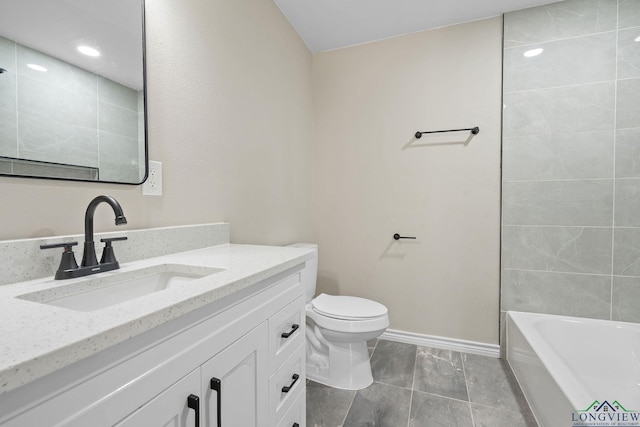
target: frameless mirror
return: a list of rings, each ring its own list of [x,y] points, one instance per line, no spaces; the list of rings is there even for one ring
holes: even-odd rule
[[[135,184],[141,183],[146,176],[147,166],[144,47],[144,0],[0,0],[0,175]]]

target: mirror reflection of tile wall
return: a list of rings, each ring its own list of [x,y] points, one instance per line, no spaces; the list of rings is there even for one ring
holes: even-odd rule
[[[140,151],[139,146],[144,147],[144,111],[142,93],[29,48],[0,37],[0,67],[8,71],[0,75],[0,156],[11,158],[28,159],[34,162],[9,161],[0,159],[0,173],[18,173],[30,175],[65,176],[81,179],[98,179],[102,181],[140,182],[140,165],[144,160],[144,151]],[[44,67],[47,71],[40,71],[29,68],[28,63]],[[59,167],[39,162],[55,163],[69,166]]]
[[[503,213],[501,303],[502,315],[510,310],[640,322],[640,151],[640,0],[568,0],[504,15],[503,109]]]

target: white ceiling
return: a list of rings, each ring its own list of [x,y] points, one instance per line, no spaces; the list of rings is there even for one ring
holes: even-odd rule
[[[319,52],[383,39],[391,37],[500,15],[505,12],[512,11],[554,2],[559,0],[274,0],[284,14],[312,52]]]

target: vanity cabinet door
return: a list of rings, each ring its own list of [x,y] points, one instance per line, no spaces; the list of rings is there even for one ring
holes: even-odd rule
[[[189,374],[148,402],[126,418],[115,425],[115,427],[144,427],[148,426],[179,427],[195,427],[199,426],[201,406],[200,391],[200,369],[196,369]],[[197,410],[193,403],[198,402]]]
[[[201,366],[203,405],[202,403],[203,427],[265,427],[269,417],[268,410],[268,327],[266,321],[226,348]]]

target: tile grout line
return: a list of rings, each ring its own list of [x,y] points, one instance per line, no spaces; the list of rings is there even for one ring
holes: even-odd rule
[[[525,48],[533,46],[538,46],[544,44],[559,42],[569,40],[582,38],[605,34],[620,30],[616,22],[616,28],[610,30],[600,31],[593,33],[589,33],[578,35],[545,40],[534,42],[529,42],[514,46],[504,47],[504,50],[513,50],[521,48]],[[636,28],[635,26],[626,27],[630,29]]]
[[[408,413],[407,427],[410,427],[411,421],[411,411],[412,407],[415,388],[415,379],[417,370],[418,352],[418,347],[419,346],[415,345],[415,352],[413,372],[412,378],[411,391]]]
[[[615,63],[615,76],[616,80],[614,82],[614,105],[613,126],[614,130],[613,139],[613,163],[612,167],[613,185],[612,210],[612,225],[611,248],[611,279],[610,279],[609,320],[612,320],[613,310],[613,296],[615,247],[615,224],[616,226],[615,215],[616,187],[616,154],[617,124],[617,106],[618,84],[618,65],[619,43],[619,0],[616,3],[616,18]]]
[[[468,402],[472,425],[475,426],[475,422],[471,405],[471,398],[469,389],[468,378],[466,373],[465,360],[464,353],[460,352],[459,354],[460,354],[465,382],[465,386],[467,391]]]
[[[357,392],[358,391],[355,391],[352,398],[351,397],[351,401],[349,405],[341,423],[340,426],[344,426],[344,422],[345,423],[351,408],[355,399]]]

